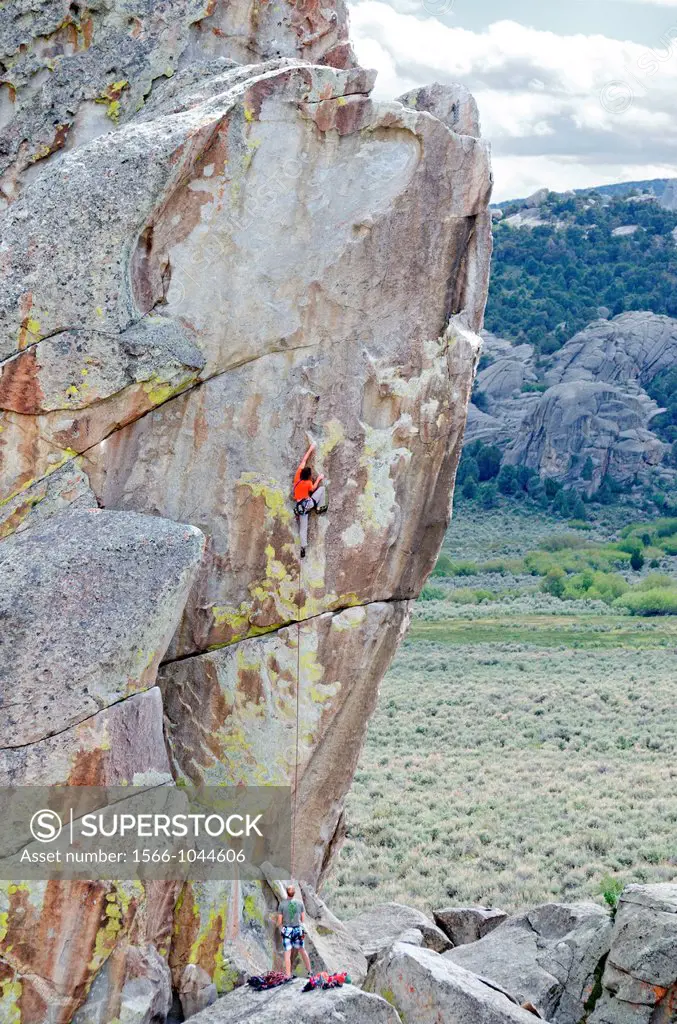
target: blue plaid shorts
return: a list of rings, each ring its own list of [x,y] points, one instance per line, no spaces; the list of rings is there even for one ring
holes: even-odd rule
[[[293,949],[299,949],[304,948],[304,929],[300,926],[282,926],[281,933],[283,948],[286,951]]]

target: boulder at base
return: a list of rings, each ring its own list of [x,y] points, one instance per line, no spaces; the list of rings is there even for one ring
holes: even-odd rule
[[[329,909],[323,901],[308,883],[301,882],[300,886],[306,912],[305,919],[306,936],[305,944],[314,971],[326,971],[330,973],[348,971],[354,985],[361,985],[367,974],[367,960],[355,938],[346,927]]]
[[[300,979],[266,992],[256,992],[247,986],[240,988],[220,999],[211,1007],[191,1018],[193,1024],[281,1024],[362,1024],[399,1024],[400,1019],[397,1013],[385,999],[364,992],[352,985],[346,985],[339,989],[302,992],[306,981]]]
[[[523,915],[513,918],[477,942],[454,949],[445,955],[449,960],[504,987],[514,995],[520,1003],[531,1002],[545,1019],[556,1024],[577,1024],[585,1013],[610,944],[612,927],[609,912],[593,903],[559,904],[542,904]]]
[[[590,1018],[590,1024],[670,1024],[677,1019],[677,884],[658,885],[630,885],[624,891],[620,899],[614,925],[611,948],[602,979],[603,991],[594,1013]]]
[[[402,941],[405,934],[408,942],[412,939],[411,930],[418,930],[422,936],[422,945],[439,953],[451,949],[452,944],[444,933],[422,911],[392,902],[372,907],[346,923],[348,930],[357,941],[370,962],[396,942]]]
[[[469,972],[457,966],[435,952],[398,942],[372,965],[365,987],[369,991],[383,995],[399,1012],[402,1020],[419,1024],[526,1024],[533,1024],[534,1016],[514,1003],[504,994],[491,987]]]
[[[464,945],[477,941],[496,928],[508,918],[507,914],[500,909],[481,906],[471,907],[449,907],[434,912],[434,921],[449,938],[454,946]]]

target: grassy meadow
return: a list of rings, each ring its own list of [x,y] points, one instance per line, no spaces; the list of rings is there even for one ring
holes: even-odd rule
[[[372,903],[395,899],[429,911],[447,903],[480,902],[510,910],[547,900],[598,899],[622,882],[677,880],[677,615],[668,614],[677,582],[677,559],[673,554],[677,523],[638,527],[616,532],[612,521],[581,530],[531,514],[502,509],[454,519],[435,577],[416,606],[412,628],[385,680],[347,807],[348,837],[325,891],[335,912],[348,917]],[[641,568],[629,567],[637,536],[643,556]]]

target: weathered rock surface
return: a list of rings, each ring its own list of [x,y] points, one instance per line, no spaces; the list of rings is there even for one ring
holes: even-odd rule
[[[624,313],[609,321],[603,320],[595,321],[568,341],[553,357],[553,364],[546,376],[547,382],[553,384],[574,381],[601,381],[621,385],[636,383],[646,385],[659,373],[674,366],[677,361],[677,321],[667,316],[640,311]]]
[[[191,1017],[215,1003],[218,996],[216,988],[209,975],[204,969],[195,964],[188,964],[182,973],[179,986],[179,994],[182,1011],[185,1019]]]
[[[320,875],[326,852],[340,830],[343,799],[356,766],[366,724],[374,708],[377,694],[368,675],[354,672],[360,657],[370,664],[370,671],[381,677],[408,621],[408,607],[401,603],[376,603],[335,614],[327,613],[305,621],[300,630],[294,626],[195,658],[167,664],[160,672],[159,682],[164,698],[167,738],[175,776],[198,785],[282,785],[294,778],[296,759],[296,717],[298,708],[300,777],[298,801],[304,812],[299,817],[296,838],[298,856],[297,875],[308,878]],[[297,694],[298,639],[306,683]]]
[[[0,540],[30,528],[37,523],[67,509],[94,509],[98,508],[95,496],[89,485],[88,479],[74,460],[69,462],[49,475],[28,485],[13,497],[5,500],[4,504],[0,504]]]
[[[343,803],[380,681],[444,535],[482,322],[490,251],[488,148],[471,129],[472,99],[433,90],[420,107],[371,101],[374,74],[354,67],[343,2],[262,5],[244,0],[97,0],[89,5],[21,0],[0,8],[0,534],[0,559],[12,574],[0,644],[3,699],[2,771],[13,781],[159,781],[166,778],[155,676],[160,658],[169,759],[180,780],[298,782],[297,874],[318,881],[342,835]],[[8,929],[0,944],[0,1016],[36,1024],[163,1018],[168,970],[177,990],[188,966],[203,969],[221,994],[238,984],[247,968],[266,969],[274,943],[275,895],[269,884],[197,882],[166,890],[161,929],[137,929],[154,906],[148,893],[136,891],[109,928],[110,887],[41,885],[6,893]],[[299,572],[297,531],[289,503],[290,480],[309,434],[317,441],[316,466],[331,482],[331,512],[312,521],[308,557]],[[394,1011],[353,991],[325,998],[351,1019],[395,1021]],[[291,744],[297,697],[302,731],[298,772]],[[318,924],[315,951],[328,962],[335,952]],[[202,541],[197,526],[208,539],[198,577],[190,584]],[[294,670],[301,619],[301,678]]]
[[[675,1020],[677,1001],[677,884],[629,885],[620,897],[614,925],[611,947],[602,978],[603,991],[590,1020],[591,1024],[659,1024]]]
[[[165,959],[158,952],[154,945],[149,944],[143,947],[119,945],[113,952],[96,978],[85,1003],[73,1017],[73,1024],[106,1024],[117,1019],[123,1024],[153,1024],[166,1018],[172,1003],[171,975]]]
[[[439,928],[446,934],[454,946],[463,945],[477,941],[496,928],[506,920],[508,916],[505,912],[499,909],[480,906],[456,907],[443,908],[434,912],[434,919]]]
[[[366,977],[368,964],[360,946],[343,923],[332,913],[323,901],[309,884],[301,882],[300,887],[306,911],[305,920],[306,936],[305,945],[310,957],[312,969],[316,972],[325,971],[332,973],[348,971],[354,985],[361,985]]]
[[[153,785],[171,782],[172,777],[163,735],[162,700],[157,686],[121,701],[59,734],[20,747],[0,749],[0,786],[58,784],[100,786]]]
[[[398,1024],[400,1018],[391,1005],[383,998],[364,992],[351,984],[332,990],[318,990],[308,993],[301,992],[306,981],[300,979],[268,992],[258,993],[247,987],[241,988],[217,1001],[214,1005],[191,1019],[197,1024],[264,1024],[353,1024]]]
[[[607,911],[594,903],[575,904],[546,904],[509,920],[477,942],[460,946],[446,953],[445,957],[464,968],[503,986],[516,997],[520,1003],[531,1002],[544,1018],[557,1024],[577,1024],[584,1014],[611,942],[611,920]]]
[[[652,421],[660,410],[645,390],[656,375],[673,366],[677,357],[677,320],[646,312],[628,312],[612,319],[595,321],[568,341],[552,358],[540,381],[541,392],[531,390],[539,381],[532,345],[515,345],[487,333],[484,338],[484,351],[492,362],[477,375],[477,390],[483,394],[483,412],[471,404],[465,440],[499,444],[505,448],[507,464],[523,463],[542,474],[592,493],[599,487],[606,473],[623,484],[660,478],[673,479],[674,472],[662,464],[669,447],[652,432]],[[583,481],[581,469],[589,456],[593,472]]]
[[[435,83],[408,92],[398,97],[399,102],[414,109],[428,111],[458,134],[479,138],[481,133],[478,108],[473,96],[465,87],[459,84],[445,85]]]
[[[386,903],[365,910],[361,914],[345,923],[348,930],[361,947],[368,961],[372,961],[395,943],[402,941],[402,936],[415,930],[421,934],[423,946],[439,953],[451,948],[452,943],[442,930],[421,911],[396,903]]]
[[[419,1024],[438,1024],[442,1021],[454,1024],[533,1024],[534,1017],[511,1001],[508,997],[469,972],[429,949],[419,949],[407,944],[397,943],[380,957],[371,968],[365,986],[366,990],[385,996],[401,1015],[401,1019]]]
[[[23,747],[69,729],[105,708],[154,685],[157,668],[171,638],[203,552],[204,540],[198,529],[158,518],[97,510],[61,513],[0,545],[0,563],[3,585],[0,594],[0,680],[2,684],[2,721],[0,727],[0,749]],[[58,756],[66,756],[66,742]]]
[[[33,1024],[68,1024],[82,1006],[82,1024],[108,1024],[121,1016],[122,992],[126,987],[125,1003],[131,1008],[141,1004],[163,1006],[167,990],[166,952],[171,942],[174,907],[178,893],[176,884],[163,882],[49,882],[27,884],[0,883],[0,1020]],[[130,1021],[144,1020],[130,1015]]]
[[[593,469],[587,488],[594,491],[607,473],[618,482],[631,482],[637,477],[646,477],[648,471],[661,463],[667,446],[648,430],[648,424],[658,407],[645,395],[633,395],[609,384],[584,381],[559,384],[548,389],[535,407],[522,422],[520,434],[506,451],[506,463],[515,465],[521,464],[537,470],[544,476],[560,481],[578,480],[586,460],[590,457]]]
[[[229,59],[246,64],[276,57],[300,57],[311,62],[348,67],[354,60],[348,37],[347,10],[342,1],[304,4],[303,11],[287,1],[261,8],[249,0],[170,0],[166,3],[114,0],[105,4],[78,5],[66,0],[19,0],[0,9],[0,60],[4,66],[0,84],[0,202],[8,203],[43,170],[52,155],[71,150],[133,117],[159,82],[192,63],[211,58]]]

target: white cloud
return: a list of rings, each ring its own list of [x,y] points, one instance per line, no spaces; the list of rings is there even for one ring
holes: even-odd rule
[[[612,2],[629,3],[665,7],[677,7],[677,0],[612,0]]]
[[[362,0],[351,9],[352,33],[361,64],[380,70],[375,95],[390,99],[425,82],[462,82],[473,91],[480,107],[484,135],[492,141],[498,198],[527,194],[533,187],[569,188],[593,184],[597,181],[627,180],[627,176],[651,177],[648,168],[661,168],[659,176],[677,176],[677,116],[673,99],[677,82],[677,23],[650,47],[596,35],[562,35],[533,29],[509,20],[497,21],[481,33],[446,25],[434,17],[418,18],[379,0]]]

